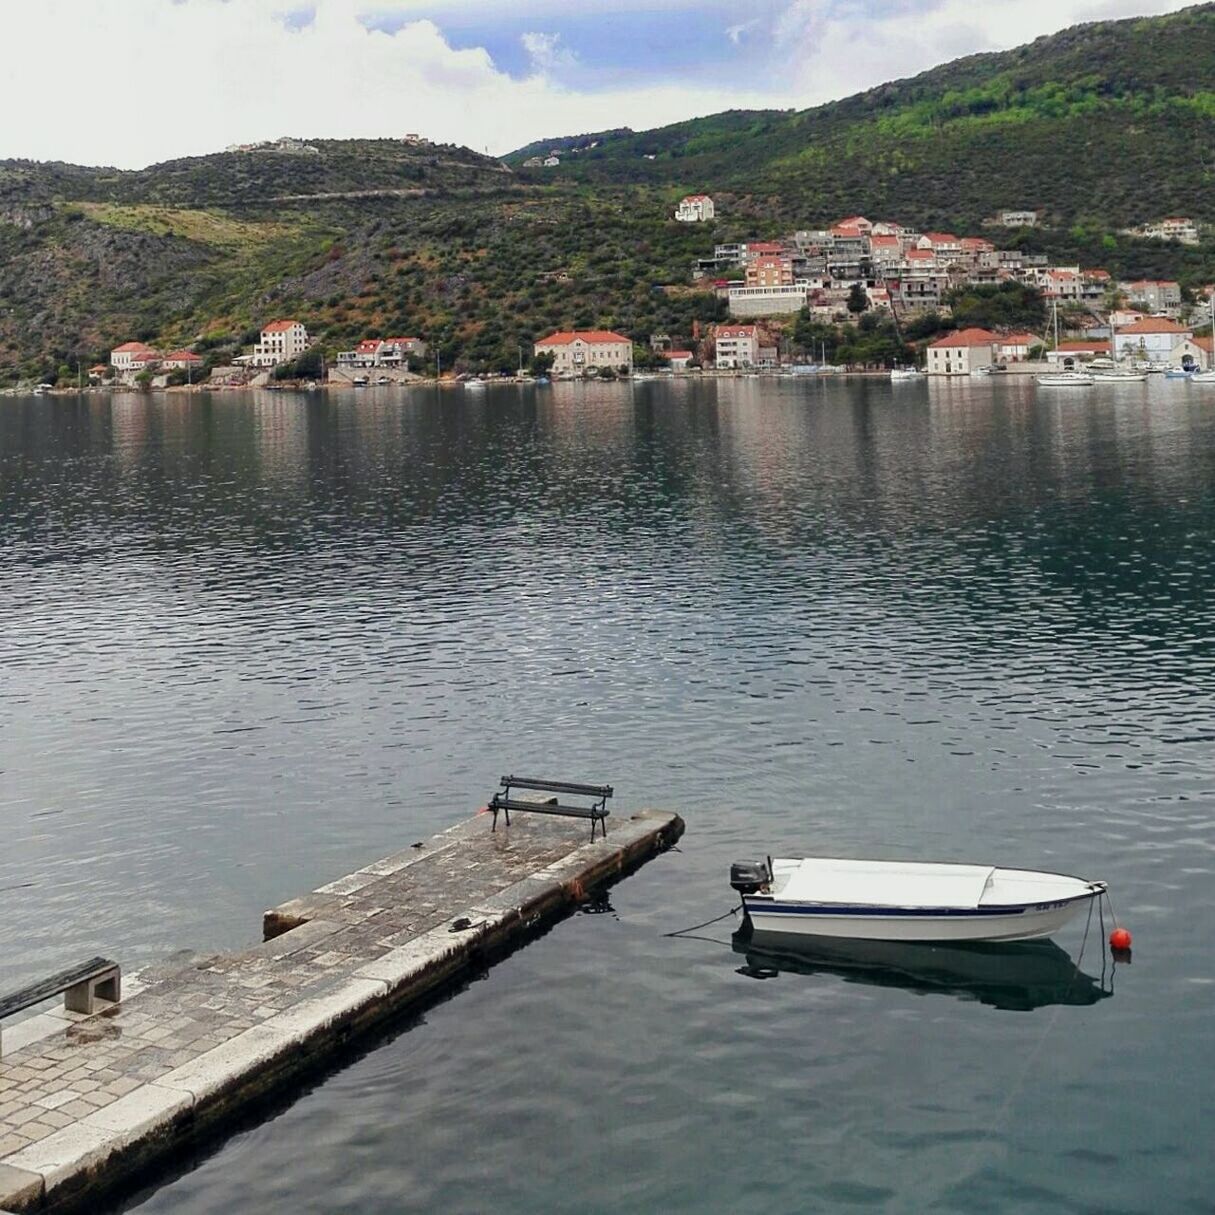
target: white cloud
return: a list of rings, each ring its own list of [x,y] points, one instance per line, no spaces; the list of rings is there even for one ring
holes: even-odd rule
[[[1009,49],[1081,22],[1160,14],[1184,8],[1191,0],[1006,0],[978,3],[973,0],[895,0],[878,4],[854,0],[792,0],[776,20],[774,43],[789,49],[783,66],[801,105],[834,99],[895,79],[908,77],[966,54]]]
[[[725,31],[727,40],[735,46],[739,46],[750,33],[762,25],[762,18],[755,18],[741,22],[728,26]]]
[[[315,16],[308,25],[291,30],[284,18],[299,5],[276,0],[4,0],[0,0],[0,32],[7,47],[55,47],[51,74],[44,55],[11,55],[0,78],[0,155],[135,167],[157,160],[206,153],[230,144],[290,134],[308,137],[395,136],[410,130],[501,154],[536,138],[630,124],[640,128],[718,110],[729,100],[715,89],[662,84],[584,95],[561,88],[543,75],[520,81],[497,69],[484,49],[453,49],[433,22],[419,19],[390,34],[365,28],[360,0],[314,0]],[[746,105],[765,104],[759,91],[742,90]],[[559,59],[559,43],[548,48]]]
[[[519,39],[528,55],[534,72],[539,75],[548,76],[558,71],[573,68],[577,62],[575,54],[563,44],[560,33],[526,32]]]
[[[745,40],[753,56],[762,36],[771,43],[768,63],[732,73],[716,70],[702,85],[685,79],[586,92],[557,83],[554,74],[578,84],[566,71],[572,59],[558,32],[528,34],[523,42],[536,70],[527,80],[502,72],[483,48],[456,49],[442,35],[442,13],[488,0],[435,0],[436,20],[412,20],[394,33],[368,29],[362,19],[370,0],[0,0],[0,33],[7,48],[54,47],[53,55],[10,54],[0,77],[0,155],[135,166],[170,157],[205,153],[232,143],[292,134],[308,137],[392,136],[411,131],[500,153],[537,138],[628,125],[640,129],[729,108],[805,105],[919,71],[960,53],[1011,46],[1079,20],[1178,9],[1183,0],[881,0],[791,0]],[[557,32],[561,7],[554,0],[524,0],[524,11]],[[621,0],[630,10],[655,9],[663,0]]]

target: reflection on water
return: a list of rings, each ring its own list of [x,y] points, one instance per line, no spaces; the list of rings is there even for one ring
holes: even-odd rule
[[[829,939],[742,929],[732,939],[734,952],[745,955],[746,963],[737,973],[756,979],[772,979],[782,974],[839,976],[849,982],[903,988],[913,992],[949,995],[1009,1011],[1028,1011],[1051,1005],[1089,1005],[1113,994],[1112,986],[1103,986],[1103,981],[1081,971],[1076,961],[1053,941],[960,945]]]
[[[15,984],[101,952],[133,968],[176,952],[238,948],[258,937],[261,911],[436,831],[475,809],[509,769],[613,783],[622,815],[649,804],[680,811],[689,827],[680,844],[461,995],[144,1203],[148,1212],[339,1211],[735,1211],[754,1204],[753,1178],[789,1210],[1207,1210],[1215,1175],[1205,1146],[1215,1068],[1210,1029],[1215,879],[1215,393],[1178,381],[1046,400],[1029,384],[798,383],[743,379],[726,382],[334,393],[0,399],[0,976]],[[1119,972],[1118,998],[1089,1008],[1097,940],[1070,985],[1042,956],[1021,980],[906,963],[817,976],[744,983],[729,948],[664,935],[724,911],[730,860],[765,853],[975,861],[1103,877],[1138,946],[1133,970]],[[1054,992],[1043,1017],[977,1016],[974,1000],[1032,1003]],[[921,999],[925,982],[973,999]],[[1079,957],[1080,926],[1057,942]]]

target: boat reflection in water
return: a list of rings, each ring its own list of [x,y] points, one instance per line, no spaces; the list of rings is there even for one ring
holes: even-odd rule
[[[784,974],[833,974],[848,981],[883,987],[897,987],[924,994],[935,993],[976,1001],[1002,1010],[1027,1011],[1051,1005],[1089,1006],[1112,994],[1112,987],[1080,970],[1069,954],[1049,939],[996,944],[901,943],[870,940],[850,940],[756,931],[744,927],[732,936],[733,950],[747,958],[738,973],[757,979],[772,979]]]

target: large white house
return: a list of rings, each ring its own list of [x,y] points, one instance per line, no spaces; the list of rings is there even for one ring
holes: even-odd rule
[[[1118,359],[1139,359],[1161,364],[1170,364],[1173,350],[1181,341],[1193,338],[1193,331],[1167,317],[1150,316],[1123,327],[1115,332],[1115,347]]]
[[[535,354],[550,354],[554,355],[553,374],[560,376],[579,376],[606,368],[631,373],[633,364],[633,345],[630,339],[613,331],[564,331],[553,334],[535,343]]]
[[[254,348],[252,355],[248,360],[254,367],[272,367],[296,358],[308,349],[309,341],[306,329],[303,324],[295,320],[275,320],[261,330],[261,340]]]
[[[735,369],[757,366],[760,358],[760,334],[759,327],[755,325],[723,325],[718,327],[715,336],[715,364],[718,369]]]
[[[119,375],[126,375],[140,371],[160,363],[161,354],[144,343],[130,340],[111,351],[110,364]]]
[[[986,330],[973,327],[945,335],[928,346],[927,372],[931,375],[967,375],[973,370],[992,366],[995,361],[995,348],[1000,341],[994,334]]]
[[[711,197],[702,194],[686,196],[681,200],[675,213],[675,219],[681,222],[701,222],[710,220],[715,217],[715,207]]]

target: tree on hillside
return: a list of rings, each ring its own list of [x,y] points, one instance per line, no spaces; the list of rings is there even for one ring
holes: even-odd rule
[[[847,310],[854,315],[858,315],[868,310],[869,306],[869,299],[863,285],[859,281],[853,283],[850,289],[846,303]]]

